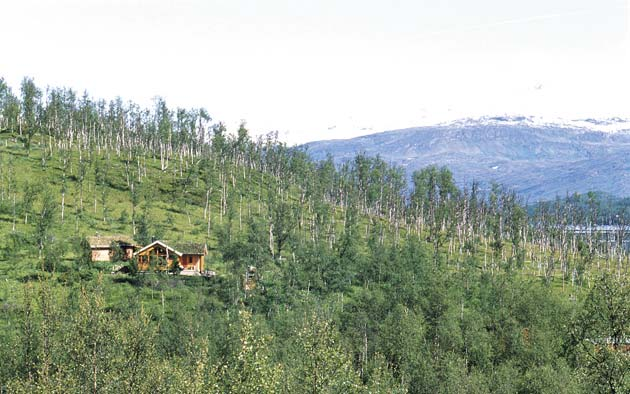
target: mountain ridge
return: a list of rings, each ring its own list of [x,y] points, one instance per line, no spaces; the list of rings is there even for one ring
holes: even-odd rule
[[[314,159],[324,159],[329,152],[337,163],[352,159],[358,153],[380,157],[386,161],[403,167],[409,177],[416,170],[429,165],[448,166],[459,184],[468,184],[473,181],[485,183],[495,181],[514,189],[527,199],[549,199],[567,194],[580,193],[596,190],[623,197],[630,195],[630,163],[626,158],[630,153],[630,121],[620,118],[575,120],[564,123],[554,123],[531,117],[486,117],[477,119],[464,119],[449,123],[387,131],[345,140],[333,140],[317,141],[302,145]]]

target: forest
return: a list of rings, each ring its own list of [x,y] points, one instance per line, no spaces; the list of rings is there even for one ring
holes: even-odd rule
[[[527,206],[515,192],[497,183],[459,185],[446,167],[430,166],[407,176],[403,169],[364,154],[337,166],[332,158],[316,163],[303,148],[286,146],[275,133],[253,138],[245,123],[232,132],[201,108],[173,108],[157,96],[149,109],[119,98],[107,102],[66,88],[40,88],[27,76],[15,91],[0,77],[0,393],[201,393],[630,393],[630,260],[628,247],[630,206],[626,200],[605,201],[599,193],[567,196]],[[175,269],[138,271],[136,261],[92,262],[87,236],[126,233],[142,246],[156,239],[207,244],[206,266],[217,274],[209,278],[180,276]],[[111,273],[115,264],[128,267],[125,273]]]

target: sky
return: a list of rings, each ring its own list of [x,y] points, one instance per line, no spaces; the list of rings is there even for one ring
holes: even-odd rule
[[[21,78],[31,76],[39,86],[64,86],[108,100],[118,96],[150,107],[154,96],[163,96],[171,107],[205,107],[216,122],[223,121],[233,132],[243,120],[253,136],[277,130],[282,141],[293,144],[322,139],[345,138],[387,130],[446,122],[460,118],[503,115],[525,115],[556,119],[630,117],[630,0],[393,0],[387,1],[357,0],[1,0],[0,5],[0,73],[17,92]]]

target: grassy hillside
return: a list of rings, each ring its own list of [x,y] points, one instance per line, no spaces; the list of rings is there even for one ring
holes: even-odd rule
[[[240,231],[245,223],[253,214],[260,216],[267,211],[266,196],[257,194],[261,182],[265,182],[264,175],[248,170],[246,183],[242,178],[244,169],[235,167],[224,171],[235,181],[222,185],[215,175],[209,174],[213,169],[200,169],[198,163],[188,163],[188,169],[175,165],[163,171],[157,158],[144,155],[140,158],[134,157],[132,161],[142,160],[142,176],[132,180],[134,191],[127,179],[126,167],[130,161],[108,152],[89,152],[89,156],[80,159],[76,148],[50,155],[37,140],[28,154],[16,136],[4,134],[0,140],[0,167],[2,171],[2,188],[0,204],[0,233],[4,239],[22,238],[25,246],[37,247],[31,243],[46,200],[53,200],[53,211],[48,242],[68,245],[78,238],[98,234],[126,234],[132,236],[145,226],[146,235],[176,242],[182,241],[207,242],[212,251],[217,248],[217,232],[231,222],[233,231]],[[14,253],[22,254],[25,259],[29,248],[10,249],[11,243],[7,241],[2,259],[15,262]],[[222,213],[220,192],[224,185],[229,199],[229,209],[224,206]],[[71,247],[62,255],[70,259],[76,255]],[[209,204],[206,209],[206,193],[209,189]],[[220,262],[211,255],[210,261]]]

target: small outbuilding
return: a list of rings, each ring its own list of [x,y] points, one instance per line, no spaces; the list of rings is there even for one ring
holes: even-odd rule
[[[111,235],[105,236],[96,234],[96,236],[88,237],[88,242],[90,246],[92,261],[99,262],[105,262],[112,261],[114,256],[114,247],[118,247],[121,252],[121,256],[122,260],[127,260],[131,258],[134,252],[138,247],[134,242],[132,238],[125,235]]]

